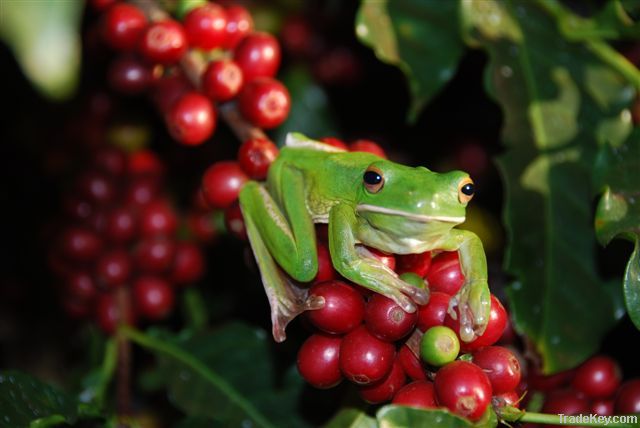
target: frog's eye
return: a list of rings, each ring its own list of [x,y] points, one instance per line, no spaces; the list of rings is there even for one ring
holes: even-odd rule
[[[375,193],[379,192],[382,188],[384,184],[384,178],[381,171],[377,168],[371,165],[365,172],[363,176],[363,180],[365,188],[371,193]]]
[[[461,204],[465,204],[469,202],[472,198],[474,194],[474,184],[471,178],[467,177],[460,182],[458,186],[458,198]]]

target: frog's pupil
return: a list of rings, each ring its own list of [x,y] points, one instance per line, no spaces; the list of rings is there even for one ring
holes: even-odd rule
[[[468,196],[472,196],[474,193],[474,188],[473,184],[469,183],[466,183],[461,189],[462,193]]]
[[[370,185],[375,185],[379,184],[382,180],[382,177],[377,173],[373,171],[366,171],[364,175],[364,182]]]

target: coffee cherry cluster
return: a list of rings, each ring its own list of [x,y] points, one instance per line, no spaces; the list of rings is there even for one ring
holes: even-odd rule
[[[609,356],[597,355],[590,358],[576,369],[559,373],[551,376],[543,376],[533,372],[528,379],[528,385],[531,390],[544,392],[545,399],[542,411],[546,413],[571,415],[588,414],[595,414],[606,416],[640,413],[640,378],[631,379],[623,381],[622,372],[617,362]]]
[[[255,31],[251,14],[243,6],[235,5],[224,7],[209,1],[186,11],[180,21],[169,16],[148,20],[144,12],[133,4],[113,1],[108,7],[102,5],[102,34],[107,45],[120,54],[112,63],[108,75],[112,88],[126,94],[139,94],[148,91],[164,117],[168,129],[173,138],[185,145],[200,145],[215,133],[217,118],[217,105],[233,101],[244,118],[257,127],[268,130],[279,125],[289,116],[290,96],[284,85],[274,78],[280,65],[281,55],[279,43],[271,34]],[[196,72],[195,81],[188,81],[182,70],[187,55],[192,54],[205,63],[204,71],[189,65],[190,74]]]
[[[176,290],[192,284],[200,279],[204,270],[204,259],[201,248],[193,242],[178,239],[179,217],[175,207],[163,189],[164,165],[152,152],[142,150],[128,154],[113,146],[104,146],[93,153],[86,168],[75,179],[64,203],[63,226],[51,250],[50,261],[58,278],[63,305],[70,315],[79,318],[93,318],[105,332],[112,333],[119,322],[135,323],[139,319],[154,321],[167,317],[173,309]]]
[[[299,372],[311,386],[324,389],[336,386],[345,378],[357,386],[360,396],[367,402],[376,404],[385,402],[422,408],[446,408],[457,414],[475,421],[483,415],[490,404],[518,406],[521,394],[516,391],[520,383],[521,373],[519,361],[509,349],[494,345],[501,337],[507,323],[507,312],[495,296],[491,295],[491,316],[485,332],[469,344],[459,340],[459,324],[448,313],[450,299],[459,291],[464,281],[457,252],[427,253],[395,256],[372,249],[362,250],[399,274],[402,279],[417,287],[430,287],[431,300],[413,313],[407,313],[391,299],[348,282],[333,269],[326,239],[326,226],[318,226],[319,272],[308,293],[324,297],[325,305],[322,309],[306,312],[304,316],[315,330],[300,348],[297,361]],[[461,350],[470,358],[458,359]]]

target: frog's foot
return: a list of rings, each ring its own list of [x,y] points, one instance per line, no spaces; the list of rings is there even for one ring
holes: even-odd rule
[[[464,342],[471,342],[484,333],[488,322],[490,311],[490,294],[485,280],[484,284],[477,282],[478,285],[467,282],[456,295],[451,299],[448,312],[453,319],[459,319],[460,330],[459,335]]]
[[[288,323],[304,311],[320,309],[325,305],[324,298],[316,295],[309,295],[308,289],[300,287],[291,280],[287,280],[285,286],[283,287],[284,293],[277,293],[271,288],[265,287],[271,310],[272,332],[274,339],[278,342],[283,342],[286,338],[285,330]]]
[[[368,260],[369,270],[360,261],[357,269],[364,278],[369,277],[371,283],[379,283],[372,290],[381,294],[391,299],[405,311],[411,313],[415,312],[417,309],[415,304],[422,305],[428,303],[430,294],[428,288],[420,288],[401,280],[394,271],[382,263],[364,246],[358,245],[355,249],[361,257]]]

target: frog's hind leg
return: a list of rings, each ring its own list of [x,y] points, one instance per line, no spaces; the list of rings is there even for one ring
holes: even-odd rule
[[[298,315],[307,310],[320,309],[324,304],[324,298],[308,295],[308,288],[299,287],[283,270],[271,254],[282,254],[287,256],[289,265],[295,262],[295,255],[299,250],[294,239],[295,233],[291,231],[285,218],[271,197],[261,185],[255,182],[248,182],[240,194],[240,203],[250,243],[261,274],[263,285],[271,307],[272,329],[274,339],[279,343],[286,339],[285,329],[287,324]],[[316,258],[305,265],[317,266],[317,256],[315,252],[315,240],[312,240],[313,250],[310,256]],[[270,239],[275,240],[270,247],[264,239]],[[312,276],[315,276],[316,266]],[[313,238],[313,224],[311,224]]]

